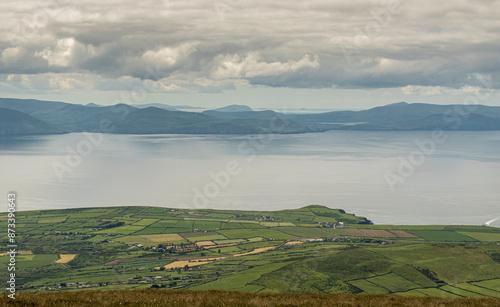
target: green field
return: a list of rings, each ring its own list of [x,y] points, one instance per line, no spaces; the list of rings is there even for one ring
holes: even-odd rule
[[[288,264],[286,261],[282,263],[276,263],[263,265],[258,267],[246,270],[240,274],[235,275],[224,278],[208,283],[198,286],[191,288],[194,290],[207,290],[211,289],[234,290],[238,290],[247,287],[252,282],[259,278],[263,274],[265,274],[276,270]],[[250,285],[254,289],[258,289],[263,288],[263,286]],[[245,290],[248,291],[249,287]]]
[[[286,234],[278,230],[270,229],[236,229],[232,230],[222,230],[218,232],[230,239],[236,239],[252,237],[259,237],[270,238],[276,240],[284,240],[289,239],[295,237],[292,235]]]
[[[132,224],[132,225],[141,226],[148,226],[160,220],[158,219],[141,219],[141,220]]]
[[[442,290],[463,297],[482,297],[483,295],[465,290],[460,288],[448,285],[444,285],[446,286],[441,287]]]
[[[440,297],[452,297],[450,298],[456,297],[460,297],[460,296],[453,293],[448,292],[440,289],[433,288],[429,288],[427,289],[422,289],[416,290],[419,292],[429,296]]]
[[[194,229],[198,229],[201,231],[214,231],[221,228],[221,222],[211,221],[195,221],[193,227]]]
[[[456,297],[477,297],[490,296],[500,298],[500,247],[497,243],[500,233],[500,229],[482,226],[445,226],[370,225],[367,219],[322,206],[315,205],[298,209],[270,212],[194,209],[187,210],[151,207],[124,207],[73,209],[19,212],[16,218],[17,226],[16,231],[19,250],[26,251],[16,257],[16,273],[19,292],[65,291],[150,288],[189,289],[221,289],[248,292],[293,292],[391,294],[421,296]],[[401,230],[419,236],[399,238],[381,236],[372,230]],[[8,249],[4,239],[0,247],[0,265],[6,266],[10,259],[5,253]],[[76,254],[75,259],[63,264],[53,263],[62,254]],[[346,229],[353,229],[378,236],[350,236]],[[0,216],[0,228],[6,228],[6,214]],[[345,228],[334,228],[334,223],[344,222]],[[5,270],[0,273],[0,278],[7,277]],[[67,285],[84,281],[85,285]]]
[[[468,283],[462,283],[460,284],[456,284],[455,286],[459,288],[467,290],[481,295],[494,297],[496,298],[500,298],[500,292],[485,288],[475,285]]]
[[[498,233],[493,233],[475,232],[457,232],[459,233],[480,241],[487,242],[500,242],[500,234]]]
[[[485,288],[487,288],[495,291],[500,292],[500,278],[498,279],[486,280],[478,282],[473,282],[472,284]]]
[[[425,230],[408,230],[408,232],[424,239],[430,242],[466,242],[477,241],[470,237],[457,232],[451,231],[447,231]]]
[[[222,235],[218,234],[210,234],[212,235],[204,236],[198,236],[190,237],[187,239],[191,242],[205,241],[216,240],[223,240],[227,238]]]
[[[364,279],[360,279],[360,280],[349,281],[349,285],[350,284],[362,290],[364,293],[371,294],[377,293],[382,294],[387,294],[390,292],[389,289],[380,286],[368,280]]]
[[[374,277],[367,279],[367,281],[389,290],[391,292],[404,292],[412,289],[419,288],[419,285],[400,276],[396,274],[391,272],[391,273],[379,276]]]

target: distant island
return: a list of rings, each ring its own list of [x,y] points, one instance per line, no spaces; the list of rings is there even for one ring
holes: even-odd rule
[[[97,132],[127,134],[251,134],[272,133],[279,134],[321,132],[331,130],[394,131],[433,130],[485,131],[500,130],[500,107],[479,105],[466,107],[461,105],[440,105],[417,103],[410,104],[402,102],[360,111],[336,111],[312,114],[285,114],[270,110],[256,111],[245,105],[232,105],[221,108],[199,112],[190,112],[178,111],[175,107],[159,103],[140,105],[119,104],[111,106],[103,106],[92,103],[83,105],[52,101],[45,101],[26,99],[0,98],[0,135],[50,134],[80,132]]]

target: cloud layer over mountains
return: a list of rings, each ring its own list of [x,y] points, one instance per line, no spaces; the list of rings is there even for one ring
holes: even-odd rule
[[[445,88],[463,90],[482,85],[481,81],[493,82],[493,87],[498,88],[500,76],[500,18],[500,1],[444,1],[414,0],[410,1],[384,0],[333,1],[321,0],[300,1],[290,0],[214,0],[200,1],[152,0],[138,1],[54,0],[40,1],[29,0],[20,2],[2,2],[0,26],[0,84],[26,90],[69,91],[76,90],[97,90],[104,91],[129,89],[140,84],[148,84],[152,90],[159,92],[216,92],[246,84],[298,88],[382,88],[401,87],[410,92],[422,90],[431,92]]]

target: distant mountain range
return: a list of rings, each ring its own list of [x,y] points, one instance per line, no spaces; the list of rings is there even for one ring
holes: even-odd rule
[[[440,114],[441,115],[451,112],[460,112],[457,110],[466,110],[463,105],[438,105],[418,103],[410,104],[403,102],[396,103],[361,111],[337,111],[318,114],[303,114],[297,115],[297,119],[304,122],[312,122],[316,123],[317,121],[334,123],[359,122],[371,122],[378,123],[397,122],[422,119],[432,115]],[[493,118],[500,119],[500,107],[496,107],[477,105],[475,110],[471,113],[482,115]]]
[[[159,108],[173,111],[178,110],[192,110],[203,109],[205,108],[191,106],[185,105],[176,105],[174,106],[161,103],[150,103],[146,104],[132,104],[131,106],[142,109],[144,108],[151,107],[155,107]]]
[[[3,119],[12,116],[12,120],[2,122],[0,135],[10,134],[39,134],[69,132],[102,132],[129,134],[249,134],[272,133],[301,133],[319,131],[299,122],[287,120],[286,125],[276,124],[276,119],[234,119],[230,118],[224,119],[196,112],[173,111],[152,106],[144,108],[138,108],[123,104],[111,106],[82,105],[47,101],[0,98],[0,111]],[[38,125],[28,124],[27,120],[20,121],[22,114],[38,121]]]
[[[344,130],[389,131],[428,130],[438,129],[447,130],[467,130],[471,131],[484,130],[500,130],[500,107],[484,106],[480,105],[474,106],[473,112],[469,112],[465,105],[438,105],[418,103],[412,104],[401,102],[367,110],[357,111],[337,111],[314,114],[283,114],[272,111],[220,112],[216,110],[203,111],[203,114],[222,119],[269,119],[279,117],[284,117],[290,120],[296,121],[320,130]]]
[[[181,112],[170,106],[156,103],[147,105],[135,106],[120,104],[112,106],[102,106],[91,103],[82,105],[59,102],[21,99],[0,98],[0,135],[65,133],[64,132],[102,132],[129,134],[248,134],[271,133],[301,133],[331,130],[396,131],[443,129],[444,130],[467,130],[471,131],[490,130],[500,130],[500,107],[478,105],[467,109],[461,105],[438,105],[418,103],[412,104],[402,102],[360,111],[337,111],[314,114],[284,114],[269,110],[261,111],[254,111],[248,106],[234,105],[202,112]]]

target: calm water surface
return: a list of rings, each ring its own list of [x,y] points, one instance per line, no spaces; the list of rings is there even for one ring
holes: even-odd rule
[[[411,153],[419,153],[416,141],[430,138],[431,132],[364,132],[334,131],[324,133],[265,136],[168,135],[104,135],[101,143],[92,146],[84,134],[0,138],[0,192],[6,197],[7,191],[17,191],[20,210],[131,205],[141,205],[186,208],[206,208],[270,210],[301,207],[310,204],[321,204],[367,217],[376,223],[401,224],[480,224],[500,216],[500,132],[446,132],[446,142],[436,145],[435,151],[418,162],[413,172],[403,169],[403,173],[398,172],[402,159],[407,160]],[[226,170],[228,163],[234,168],[236,164],[239,174],[223,176],[219,173]],[[66,161],[79,148],[85,151],[80,163],[76,160]],[[386,178],[389,173],[403,180],[391,188]],[[195,197],[198,190],[203,195],[205,190],[207,196]],[[215,180],[211,174],[219,174],[220,180]],[[500,226],[498,220],[492,226]]]

